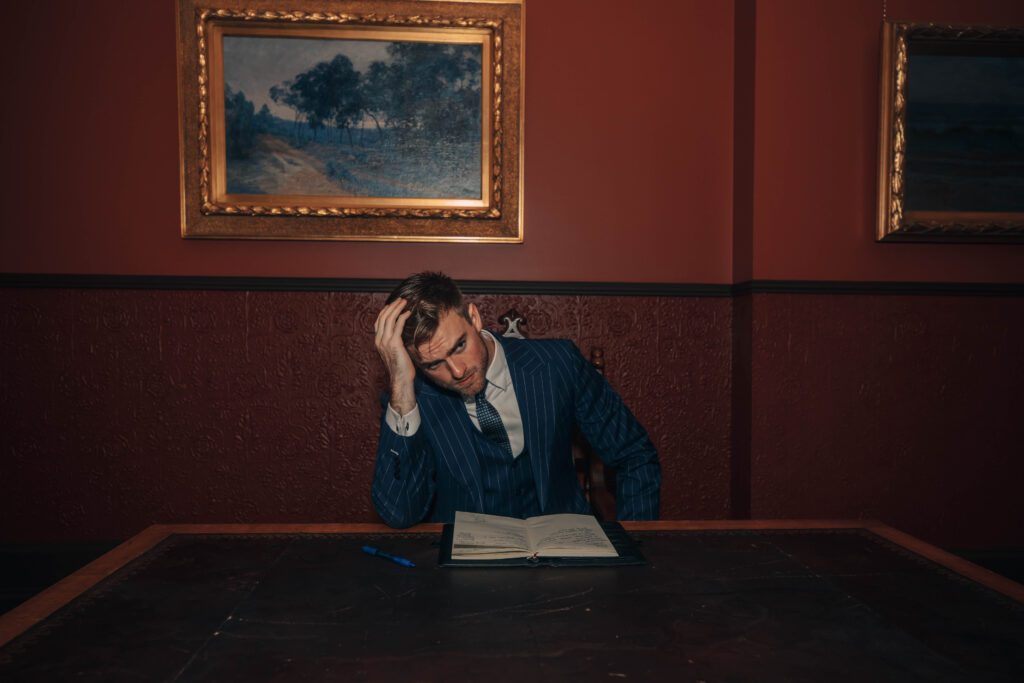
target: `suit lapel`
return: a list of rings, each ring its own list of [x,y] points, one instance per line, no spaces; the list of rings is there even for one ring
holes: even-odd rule
[[[482,476],[479,462],[474,443],[473,427],[460,397],[439,390],[427,381],[422,381],[417,389],[420,400],[421,418],[426,423],[440,427],[431,431],[435,434],[434,444],[441,459],[452,473],[454,479],[463,485],[475,499],[478,510],[483,510]]]
[[[552,441],[551,433],[554,417],[548,404],[551,396],[547,373],[542,372],[543,362],[526,342],[500,338],[515,390],[523,424],[525,444],[529,454],[536,487],[539,506],[542,512],[546,509],[550,485],[550,455],[547,451]]]

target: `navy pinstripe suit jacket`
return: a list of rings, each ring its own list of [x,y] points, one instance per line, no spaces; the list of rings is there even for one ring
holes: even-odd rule
[[[540,509],[545,514],[568,512],[586,513],[590,511],[577,482],[571,451],[572,430],[577,425],[605,463],[617,470],[616,506],[619,519],[657,519],[659,502],[660,472],[656,451],[646,432],[600,373],[585,359],[570,340],[527,340],[497,337],[503,346],[522,417],[526,447],[530,456]],[[404,528],[426,520],[452,522],[456,510],[484,512],[480,467],[473,443],[473,426],[460,395],[442,389],[417,376],[415,389],[422,422],[416,433],[408,437],[395,434],[382,417],[372,493],[373,502],[382,519],[392,527]]]

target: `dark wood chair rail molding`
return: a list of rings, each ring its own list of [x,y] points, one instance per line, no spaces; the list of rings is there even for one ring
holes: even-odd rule
[[[720,297],[732,297],[766,293],[789,294],[929,295],[940,296],[991,296],[1024,297],[1024,283],[885,282],[758,280],[729,284],[679,283],[644,283],[464,280],[459,283],[467,294],[603,296]],[[368,293],[388,293],[399,283],[397,279],[313,278],[216,276],[69,274],[0,273],[0,288],[26,288],[191,290],[266,291],[318,291]]]
[[[111,551],[26,602],[0,617],[0,647],[59,609],[120,568],[174,534],[203,534],[394,533],[439,534],[443,526],[437,523],[428,523],[397,531],[382,524],[367,523],[322,524],[162,524],[149,527]],[[628,531],[688,531],[862,529],[875,534],[924,558],[1019,602],[1024,603],[1024,586],[992,572],[878,521],[841,519],[837,520],[709,520],[705,521],[669,520],[621,523]]]

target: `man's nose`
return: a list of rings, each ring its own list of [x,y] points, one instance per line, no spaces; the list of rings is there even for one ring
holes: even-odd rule
[[[462,378],[466,370],[466,366],[458,364],[454,359],[448,358],[446,362],[449,368],[450,373],[454,379],[458,380]]]

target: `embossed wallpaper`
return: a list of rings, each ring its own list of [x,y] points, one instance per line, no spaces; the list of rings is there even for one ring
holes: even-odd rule
[[[526,315],[530,337],[570,337],[586,355],[596,345],[604,349],[608,377],[652,435],[663,465],[662,517],[677,519],[727,518],[746,505],[754,518],[874,518],[947,547],[1017,547],[1023,542],[1019,488],[1024,476],[1024,354],[1024,297],[756,294],[750,297],[487,295],[473,297],[491,324],[511,307]],[[383,294],[327,292],[211,291],[0,288],[0,539],[9,540],[124,538],[155,522],[322,522],[377,521],[369,497],[384,374],[369,337]],[[749,338],[749,365],[732,366],[732,333]],[[737,411],[731,395],[736,378],[750,382],[749,411]],[[733,318],[737,301],[753,303],[749,323]],[[750,415],[748,442],[732,422]]]
[[[926,540],[953,548],[1024,548],[1024,507],[1021,489],[1024,471],[1024,298],[955,296],[833,296],[780,294],[755,296],[753,321],[751,498],[753,518],[850,517],[878,519]]]
[[[0,487],[0,511],[6,539],[71,538],[124,538],[155,522],[322,522],[377,521],[369,495],[385,375],[372,344],[372,326],[385,295],[381,293],[70,290],[0,290],[0,356],[4,361],[0,396],[4,473]],[[649,431],[660,452],[664,474],[662,516],[674,518],[719,518],[728,514],[729,365],[730,305],[728,299],[487,295],[474,298],[490,322],[513,306],[527,317],[529,336],[573,338],[586,355],[595,344],[604,348],[607,375]]]

